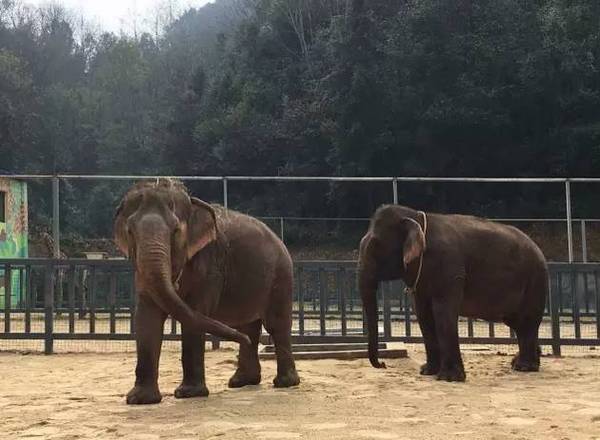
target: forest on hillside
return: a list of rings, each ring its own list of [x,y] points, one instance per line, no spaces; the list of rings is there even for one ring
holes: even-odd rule
[[[116,34],[93,30],[57,4],[35,9],[18,0],[0,0],[0,173],[39,173],[225,175],[447,176],[600,176],[600,2],[593,0],[218,0],[204,7],[188,10],[152,33]],[[390,202],[391,189],[380,185],[270,184],[239,185],[232,188],[232,206],[257,215],[368,216],[379,203]],[[502,216],[558,216],[564,209],[563,188],[546,185],[430,185],[401,185],[400,201],[423,208]],[[91,237],[107,235],[115,205],[126,187],[123,182],[63,182],[61,187],[63,231]],[[47,223],[50,210],[49,185],[32,183],[30,215],[34,222]],[[598,215],[593,187],[576,192],[575,215]],[[219,186],[197,184],[191,189],[208,199],[219,200]]]

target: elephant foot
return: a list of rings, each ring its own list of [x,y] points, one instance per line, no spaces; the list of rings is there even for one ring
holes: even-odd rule
[[[439,372],[440,368],[439,364],[435,364],[425,363],[420,368],[420,374],[423,375],[437,375]]]
[[[463,366],[454,366],[447,368],[441,368],[437,375],[437,380],[441,380],[449,382],[465,382],[466,376]]]
[[[174,393],[175,398],[181,399],[183,398],[202,397],[206,397],[209,395],[209,391],[205,384],[192,385],[181,383],[176,389]]]
[[[279,374],[274,378],[273,383],[276,388],[284,388],[291,387],[299,385],[300,381],[299,375],[295,369],[291,369],[285,373],[281,375]]]
[[[136,385],[131,389],[127,395],[126,400],[127,404],[134,405],[148,404],[152,404],[161,403],[162,397],[157,385],[147,386]]]
[[[238,369],[230,379],[228,384],[229,388],[240,388],[249,385],[256,385],[260,384],[261,380],[261,373],[246,373]]]
[[[525,360],[521,358],[520,354],[516,354],[513,358],[511,362],[512,369],[516,371],[525,372],[538,372],[540,366],[538,361]]]

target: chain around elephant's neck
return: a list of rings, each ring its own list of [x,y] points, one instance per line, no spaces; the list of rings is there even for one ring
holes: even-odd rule
[[[422,273],[423,258],[424,250],[420,255],[419,260],[419,264],[417,274],[414,282],[412,287],[405,287],[405,294],[415,294],[417,289],[418,284]],[[423,235],[424,241],[424,248],[425,246],[427,230],[427,217],[424,211],[418,211],[417,214],[421,214],[423,217],[423,228],[418,221],[412,219],[408,219],[416,223]]]

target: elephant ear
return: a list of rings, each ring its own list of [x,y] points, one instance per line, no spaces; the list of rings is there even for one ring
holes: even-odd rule
[[[402,219],[403,228],[404,226],[407,232],[403,247],[403,260],[405,269],[408,265],[408,264],[421,256],[425,250],[425,237],[424,232],[420,224],[416,221],[410,218],[406,218]]]
[[[126,224],[126,220],[127,220],[123,214],[125,203],[125,199],[123,199],[119,205],[115,214],[114,221],[114,241],[116,245],[126,257],[129,257],[129,244],[127,238]]]
[[[216,240],[217,236],[217,227],[216,214],[213,208],[207,203],[197,198],[191,197],[190,199],[192,204],[190,216],[188,222],[188,239],[187,254],[189,260],[210,243]]]

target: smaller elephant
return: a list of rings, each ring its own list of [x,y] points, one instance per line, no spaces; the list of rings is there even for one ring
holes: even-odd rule
[[[190,197],[181,182],[164,179],[154,182],[142,182],[132,187],[124,197],[115,217],[115,242],[122,251],[132,259],[135,267],[137,303],[135,323],[138,355],[135,386],[127,395],[127,404],[158,403],[162,398],[157,384],[159,359],[165,318],[169,314],[182,323],[182,355],[183,381],[175,391],[176,399],[209,395],[205,380],[204,359],[205,331],[240,343],[238,369],[228,383],[231,388],[258,384],[261,380],[261,369],[258,357],[258,344],[263,324],[274,340],[277,360],[277,375],[274,380],[275,387],[291,387],[299,383],[291,348],[293,270],[291,258],[283,243],[266,225],[251,217]]]
[[[537,245],[524,233],[513,227],[470,216],[431,214],[398,205],[383,205],[373,215],[368,231],[359,244],[358,282],[368,323],[369,355],[371,364],[378,369],[386,366],[378,360],[377,288],[380,281],[402,279],[408,287],[407,292],[413,295],[414,306],[425,344],[427,360],[420,372],[424,375],[436,375],[439,380],[464,381],[466,377],[459,347],[458,317],[462,316],[504,323],[515,331],[518,339],[519,351],[512,361],[512,368],[518,371],[538,371],[540,364],[540,349],[538,343],[538,333],[548,293],[548,271],[545,257]]]

